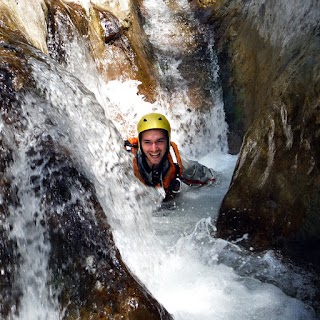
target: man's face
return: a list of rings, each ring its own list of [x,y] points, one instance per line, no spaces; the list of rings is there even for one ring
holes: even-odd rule
[[[150,168],[154,166],[157,167],[160,163],[167,150],[168,143],[167,136],[164,130],[160,129],[152,129],[143,132],[141,136],[141,147],[146,156],[146,160]]]

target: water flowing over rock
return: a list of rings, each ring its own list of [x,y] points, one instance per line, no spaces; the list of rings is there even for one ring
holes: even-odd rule
[[[214,27],[224,93],[224,100],[230,131],[230,142],[234,137],[243,138],[239,158],[229,190],[223,202],[217,224],[219,236],[231,239],[235,239],[247,233],[249,246],[264,248],[275,245],[296,252],[301,249],[299,254],[306,255],[318,264],[320,260],[319,243],[320,226],[319,203],[320,199],[319,170],[319,82],[320,70],[319,55],[320,7],[319,2],[311,1],[277,2],[271,1],[195,1],[194,5],[202,16]],[[234,153],[239,149],[239,143],[231,144]]]
[[[172,129],[185,132],[181,146],[191,149],[190,154],[198,158],[209,153],[217,144],[219,151],[226,152],[227,147],[211,140],[225,141],[227,130],[224,120],[223,99],[229,128],[229,151],[233,154],[241,153],[229,190],[222,204],[217,224],[217,236],[233,240],[240,238],[251,250],[278,247],[296,251],[297,245],[319,264],[319,61],[319,4],[314,1],[277,2],[270,0],[229,1],[219,0],[162,1],[135,0],[127,1],[87,1],[86,9],[74,0],[1,0],[0,5],[0,242],[0,314],[3,319],[61,319],[172,319],[171,315],[153,297],[125,265],[115,244],[110,226],[118,223],[119,207],[126,213],[146,197],[138,187],[122,145],[122,138],[106,115],[93,92],[101,83],[87,71],[92,68],[105,80],[134,80],[140,82],[139,89],[146,101],[155,102],[161,95],[161,102],[174,118],[185,118],[181,127]],[[207,124],[213,119],[221,119],[223,125],[216,130]],[[125,198],[117,197],[116,189],[120,184]],[[104,158],[105,154],[111,155],[107,162]],[[128,116],[117,113],[116,118]],[[223,87],[221,91],[218,73]]]
[[[227,127],[215,132],[214,121],[210,124],[212,118],[221,118],[222,127],[225,122],[220,85],[217,74],[218,67],[214,45],[214,39],[211,33],[211,29],[200,23],[189,6],[188,1],[167,1],[155,2],[148,0],[142,1],[133,1],[136,14],[144,35],[140,44],[149,60],[156,62],[153,68],[156,72],[153,73],[157,83],[157,91],[162,102],[176,118],[180,118],[184,120],[179,128],[172,126],[173,132],[177,131],[186,135],[183,141],[177,141],[182,148],[188,146],[185,151],[193,157],[199,158],[209,152],[218,145],[222,151],[227,151],[226,140]],[[190,133],[190,127],[197,129]]]
[[[29,311],[37,319],[35,312],[46,312],[38,318],[55,319],[60,318],[69,319],[172,319],[169,314],[131,273],[122,261],[118,250],[115,245],[107,218],[106,209],[102,207],[91,179],[72,149],[71,136],[67,135],[72,128],[56,119],[81,118],[81,111],[93,112],[96,118],[95,126],[105,126],[104,133],[116,134],[112,125],[105,122],[102,109],[91,94],[76,79],[63,74],[63,69],[57,66],[56,62],[37,50],[41,49],[63,64],[65,60],[63,41],[58,30],[64,20],[70,23],[70,8],[57,2],[51,7],[47,1],[48,27],[51,31],[47,46],[39,45],[37,49],[33,40],[13,25],[8,13],[0,27],[0,110],[1,114],[0,131],[0,225],[0,314],[2,319],[26,318]],[[85,24],[78,24],[80,34],[85,35],[87,31]],[[84,12],[79,8],[71,12],[80,19]],[[113,151],[122,150],[122,145],[116,146],[109,143]],[[72,91],[74,95],[73,100],[63,102]],[[123,164],[119,163],[120,170],[131,170]],[[117,171],[117,165],[109,164],[110,170]],[[74,29],[67,35],[72,38]],[[78,134],[86,128],[85,123]],[[85,152],[98,153],[92,149]],[[84,140],[78,143],[81,149]],[[110,193],[110,211],[112,198]]]

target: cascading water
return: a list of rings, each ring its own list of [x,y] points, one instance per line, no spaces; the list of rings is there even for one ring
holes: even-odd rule
[[[144,0],[143,5],[146,12],[146,21],[144,29],[152,45],[156,55],[161,78],[159,92],[162,104],[167,105],[166,112],[172,114],[173,124],[173,137],[186,154],[198,158],[215,150],[227,153],[227,127],[224,117],[221,89],[219,85],[217,73],[217,60],[214,48],[214,36],[210,30],[198,23],[189,7],[188,1],[184,0],[170,2],[164,1],[158,2],[151,0]],[[194,86],[194,82],[198,82],[197,86],[204,86],[208,96],[201,100],[191,101],[191,96],[198,94],[189,89]],[[201,83],[202,78],[208,79],[205,83]],[[201,66],[206,65],[205,71]],[[191,58],[185,59],[189,54]],[[190,133],[190,127],[194,129]],[[191,67],[191,72],[187,69]],[[201,57],[197,56],[200,52]]]
[[[34,142],[33,136],[25,135],[19,137],[20,148],[14,152],[16,160],[15,164],[11,169],[12,174],[15,178],[14,188],[18,189],[17,196],[19,200],[19,206],[11,209],[10,221],[6,222],[13,227],[10,236],[13,240],[16,240],[21,262],[18,272],[17,281],[14,286],[19,287],[24,292],[21,303],[20,309],[24,319],[56,319],[60,316],[55,299],[48,294],[48,286],[49,276],[47,272],[50,247],[47,237],[47,233],[45,229],[41,224],[44,218],[40,203],[40,199],[34,194],[34,186],[31,182],[33,176],[37,176],[40,172],[30,169],[30,162],[37,160],[27,155],[27,151]],[[30,123],[29,130],[37,134],[39,130]],[[13,141],[8,141],[10,145],[14,145]],[[13,306],[13,313],[15,309]]]
[[[176,56],[170,57],[172,46],[152,39],[152,16],[147,27],[151,43],[161,47],[157,57],[166,60],[167,68],[163,68],[164,61],[159,61],[163,83],[169,78],[174,82],[169,95],[163,87],[159,89],[159,100],[154,104],[147,103],[136,93],[138,84],[134,81],[102,81],[82,46],[81,41],[65,42],[67,66],[63,68],[53,60],[42,62],[30,59],[31,70],[38,90],[46,95],[46,103],[25,95],[22,107],[28,124],[23,135],[18,149],[14,151],[17,160],[11,170],[19,190],[19,204],[24,212],[12,211],[14,229],[9,233],[17,242],[22,261],[15,283],[24,291],[19,319],[61,319],[54,296],[46,285],[50,277],[46,272],[49,248],[47,242],[45,229],[33,223],[42,219],[41,204],[30,193],[30,178],[34,173],[23,165],[31,161],[24,146],[31,146],[36,136],[48,132],[70,150],[73,159],[92,180],[103,208],[113,229],[115,241],[126,264],[176,320],[249,319],[316,319],[313,310],[299,300],[307,293],[312,296],[308,275],[290,265],[283,264],[272,251],[259,255],[245,251],[235,244],[213,237],[215,219],[222,199],[227,189],[237,157],[226,154],[226,130],[219,90],[210,89],[212,96],[212,109],[202,115],[201,124],[206,129],[199,133],[194,150],[189,140],[190,136],[197,137],[199,124],[194,121],[199,113],[191,111],[186,117],[185,107],[189,104],[185,93],[188,84],[177,69],[182,62]],[[185,152],[221,173],[218,185],[199,189],[186,188],[174,211],[156,210],[156,192],[140,186],[130,170],[130,158],[122,149],[122,139],[132,133],[136,122],[142,114],[154,110],[166,113],[174,126],[173,139],[182,144]],[[167,10],[167,2],[148,0],[143,2],[150,14],[155,9]],[[186,1],[179,1],[176,5],[191,19],[193,19]],[[157,18],[170,17],[167,11],[155,11]],[[35,114],[34,105],[43,103],[41,114]],[[214,58],[213,43],[208,43],[210,55]],[[184,123],[188,124],[189,132],[179,129]],[[6,130],[5,124],[0,126],[2,133]],[[290,298],[292,291],[297,298]],[[73,196],[81,199],[81,193]],[[174,104],[174,109],[169,108],[169,104]],[[123,115],[121,121],[116,115]]]

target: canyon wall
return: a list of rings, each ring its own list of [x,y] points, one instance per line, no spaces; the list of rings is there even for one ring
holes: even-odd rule
[[[233,240],[246,235],[244,244],[258,248],[279,247],[297,255],[307,254],[310,259],[319,263],[320,220],[320,177],[319,173],[320,113],[319,93],[320,63],[319,59],[320,47],[320,4],[316,1],[307,1],[279,2],[271,0],[263,1],[199,1],[191,1],[200,18],[214,28],[216,45],[218,53],[226,114],[229,127],[229,145],[232,153],[240,153],[230,187],[223,201],[217,223],[218,236]]]

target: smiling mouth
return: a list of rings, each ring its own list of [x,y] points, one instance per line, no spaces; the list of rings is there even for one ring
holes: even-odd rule
[[[159,163],[161,158],[161,154],[160,153],[154,154],[150,154],[149,152],[149,161],[154,164],[158,164]]]
[[[149,154],[152,158],[156,158],[160,156],[160,153],[153,154],[149,153]]]

